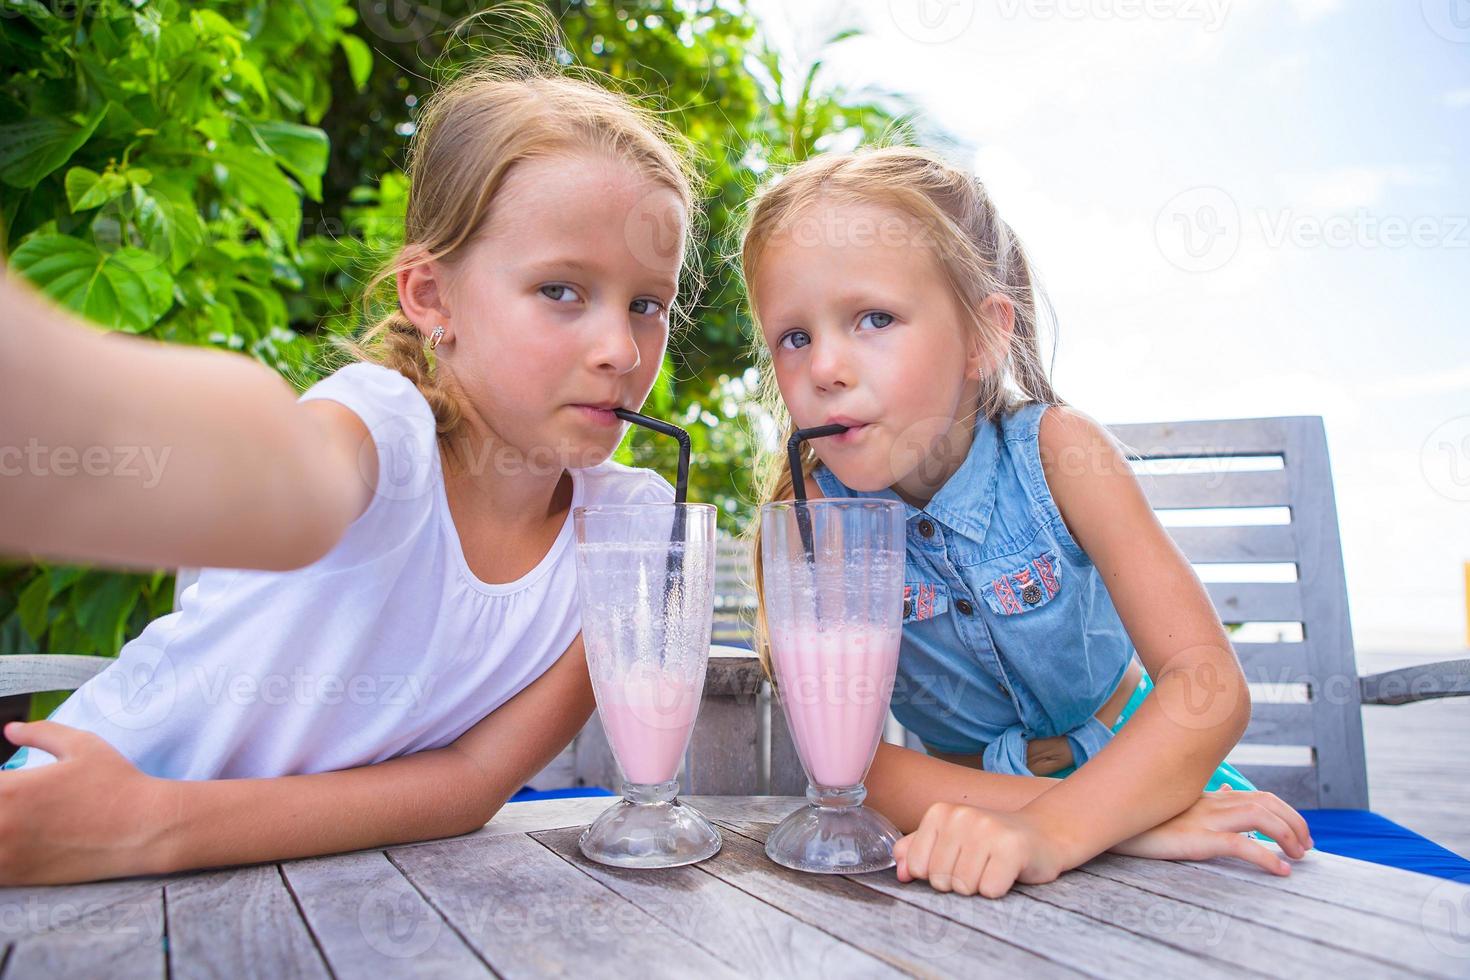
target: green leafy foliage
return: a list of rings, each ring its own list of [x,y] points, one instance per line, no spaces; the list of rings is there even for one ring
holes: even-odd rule
[[[408,190],[403,172],[414,119],[437,77],[506,43],[493,9],[455,39],[449,28],[484,5],[464,1],[300,0],[296,3],[156,0],[0,0],[0,246],[12,266],[57,300],[108,329],[239,352],[268,364],[301,387],[324,372],[331,339],[360,329],[361,287],[399,245]],[[822,84],[822,64],[788,67],[762,44],[753,20],[735,3],[712,0],[550,0],[565,39],[564,61],[599,71],[608,83],[652,102],[690,139],[703,177],[701,239],[681,302],[686,315],[646,410],[688,426],[695,450],[690,499],[716,502],[730,528],[748,520],[753,437],[747,422],[749,327],[732,255],[745,203],[771,166],[800,160],[844,134],[852,143],[894,130],[902,109]],[[0,566],[0,653],[110,654],[172,604],[172,575],[162,572],[140,575],[37,563]],[[674,473],[674,445],[635,429],[618,458]],[[43,717],[57,699],[37,697],[31,713]]]

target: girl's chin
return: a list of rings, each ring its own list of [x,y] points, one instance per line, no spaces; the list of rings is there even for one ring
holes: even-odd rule
[[[824,460],[825,465],[844,487],[859,493],[873,493],[889,488],[894,481],[891,475],[882,467],[866,467],[859,465],[853,465],[853,460],[837,461],[836,465]]]

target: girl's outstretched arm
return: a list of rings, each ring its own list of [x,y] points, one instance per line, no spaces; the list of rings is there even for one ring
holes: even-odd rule
[[[368,432],[347,410],[297,403],[294,391],[278,374],[244,356],[100,332],[52,304],[28,284],[0,268],[0,553],[139,567],[207,566],[283,570],[308,564],[328,552],[370,501],[376,477],[377,452],[361,452]]]
[[[580,636],[550,669],[448,746],[345,771],[264,779],[182,781],[145,776],[97,736],[48,721],[7,727],[8,739],[56,754],[57,763],[0,775],[0,885],[61,883],[304,857],[463,834],[479,827],[570,742],[595,707]]]

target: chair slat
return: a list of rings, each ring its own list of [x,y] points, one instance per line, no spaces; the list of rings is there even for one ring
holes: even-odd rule
[[[1234,624],[1250,622],[1301,622],[1303,615],[1301,591],[1298,583],[1206,583],[1206,588],[1223,623]]]
[[[1140,474],[1138,480],[1154,509],[1195,509],[1200,508],[1285,506],[1289,499],[1289,486],[1284,470],[1274,470],[1157,474]]]
[[[1252,716],[1241,742],[1276,745],[1314,745],[1313,706],[1309,703],[1278,703],[1257,701],[1252,704]]]
[[[1290,525],[1244,525],[1240,526],[1169,527],[1168,533],[1190,561],[1198,563],[1276,563],[1295,562],[1298,556],[1294,533]]]
[[[1261,791],[1273,793],[1295,807],[1305,809],[1322,806],[1318,786],[1318,769],[1314,766],[1292,766],[1250,765],[1243,764],[1234,767]]]
[[[0,696],[6,696],[54,691],[73,691],[109,665],[116,662],[114,658],[93,656],[46,654],[0,656]]]
[[[1288,429],[1295,417],[1133,423],[1108,426],[1109,430],[1128,447],[1148,459],[1208,458],[1283,454],[1288,445]]]
[[[1233,643],[1247,681],[1255,683],[1293,683],[1305,680],[1310,683],[1309,668],[1310,658],[1309,641],[1297,642],[1257,643]]]

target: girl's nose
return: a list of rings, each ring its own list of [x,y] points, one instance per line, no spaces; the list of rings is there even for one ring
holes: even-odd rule
[[[812,355],[810,362],[811,379],[816,386],[825,390],[838,387],[846,387],[851,383],[850,366],[840,343],[829,343],[818,345],[814,342]]]
[[[636,369],[641,364],[641,355],[633,333],[632,325],[625,320],[610,322],[599,334],[599,341],[594,353],[595,361],[599,370],[606,370],[621,374],[626,374]]]

